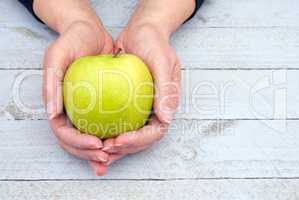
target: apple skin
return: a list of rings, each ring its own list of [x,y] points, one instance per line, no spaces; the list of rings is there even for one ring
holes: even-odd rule
[[[136,56],[131,54],[121,54],[116,56],[112,55],[105,55],[81,57],[72,63],[69,67],[65,75],[63,85],[63,94],[65,110],[72,123],[80,132],[94,135],[102,139],[115,137],[125,132],[137,130],[145,125],[152,111],[154,91],[153,80],[150,71],[143,61]]]

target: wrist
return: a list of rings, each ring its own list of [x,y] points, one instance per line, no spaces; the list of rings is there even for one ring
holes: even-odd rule
[[[43,0],[35,0],[33,3],[33,9],[35,14],[46,24],[51,28],[60,34],[66,31],[71,26],[76,23],[81,22],[86,23],[84,24],[89,24],[97,29],[101,30],[105,30],[101,22],[90,5],[88,0],[64,0],[58,7],[57,1],[53,0],[41,1]]]
[[[96,21],[93,21],[82,18],[78,18],[76,19],[75,19],[59,23],[56,27],[58,33],[61,34],[62,34],[67,31],[73,27],[78,26],[82,27],[87,28],[92,31],[94,36],[100,36],[98,37],[105,35],[106,31],[103,25],[100,23]]]
[[[164,35],[169,37],[172,33],[176,31],[179,27],[181,25],[191,16],[194,11],[195,7],[195,0],[140,0],[139,5],[130,21],[128,26],[135,25],[133,26],[138,26],[146,24],[157,28]]]
[[[151,30],[155,30],[153,31],[158,32],[165,41],[169,41],[171,35],[173,31],[171,31],[171,28],[166,26],[162,26],[158,23],[153,20],[139,20],[137,21],[132,21],[127,25],[126,29],[131,30],[132,33],[141,31],[141,33],[144,29],[145,31],[150,29]]]
[[[105,29],[101,23],[96,20],[87,19],[83,17],[75,17],[77,18],[69,19],[62,20],[56,24],[55,25],[54,29],[57,30],[58,33],[61,34],[68,30],[70,27],[76,24],[83,24],[92,28],[96,32],[103,32]]]

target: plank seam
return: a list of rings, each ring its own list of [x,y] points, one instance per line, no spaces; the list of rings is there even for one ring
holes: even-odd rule
[[[197,181],[204,180],[213,180],[217,181],[220,180],[299,180],[299,177],[222,177],[218,178],[171,178],[161,179],[157,178],[139,179],[0,179],[0,182],[22,182],[20,181],[27,182],[47,182],[66,181],[161,181],[159,182],[168,181],[194,181],[199,180]]]

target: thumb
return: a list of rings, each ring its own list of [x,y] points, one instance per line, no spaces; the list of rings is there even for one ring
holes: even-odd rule
[[[153,74],[155,81],[155,92],[154,107],[154,111],[160,121],[165,123],[169,123],[173,120],[174,114],[178,105],[179,100],[180,86],[179,82],[174,76],[176,70],[176,65],[173,66],[175,67],[167,67],[168,62],[166,61],[162,61],[160,65],[155,67],[157,71],[153,73]]]
[[[62,113],[63,107],[62,84],[63,79],[66,68],[70,61],[66,52],[60,44],[54,43],[47,49],[44,60],[43,87],[43,95],[47,112],[49,116],[49,120],[54,118],[61,113]]]

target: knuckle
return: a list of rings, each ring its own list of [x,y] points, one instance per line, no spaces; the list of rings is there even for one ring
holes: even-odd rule
[[[168,129],[168,125],[160,125],[159,130],[157,132],[157,140],[161,140],[166,134]]]
[[[59,53],[60,52],[59,48],[60,50],[60,46],[59,43],[55,42],[51,44],[47,47],[46,52],[45,54],[46,58],[50,58],[53,57]]]
[[[59,140],[59,144],[64,142],[62,142],[62,137],[60,136],[60,132],[57,131],[56,125],[53,121],[52,119],[50,120],[48,120],[53,131],[53,133],[58,140]]]
[[[59,140],[58,144],[60,147],[61,148],[66,151],[66,147],[64,143],[60,141]]]
[[[59,123],[56,122],[55,119],[51,119],[47,120],[49,121],[51,128],[53,131],[53,133],[58,140],[58,141],[63,143],[63,144],[67,143],[64,141],[67,141],[63,138],[65,138],[64,135],[65,130],[64,129],[63,127],[59,127]]]
[[[82,148],[85,147],[91,149],[100,148],[100,147],[97,141],[96,142],[93,138],[85,137],[85,140],[81,140],[80,144],[79,144]],[[81,136],[80,134],[79,136]]]
[[[122,143],[124,146],[133,146],[133,142],[131,138],[130,140],[131,137],[127,137],[129,138],[123,140]]]
[[[134,133],[128,133],[125,138],[124,136],[121,140],[122,141],[118,141],[115,143],[119,143],[123,145],[121,146],[130,147],[134,147],[135,142],[133,141],[136,141],[137,137],[137,133],[136,135],[137,132],[132,132]]]
[[[178,93],[180,90],[180,85],[175,81],[173,81],[169,80],[171,81],[166,81],[162,83],[159,85],[157,85],[157,88],[161,95],[170,95]]]
[[[179,103],[179,97],[178,96],[174,96],[174,98],[173,96],[169,102],[168,100],[168,107],[171,108],[176,109],[178,107]]]
[[[44,69],[48,70],[49,68],[53,68],[62,67],[60,66],[53,66],[53,63],[58,60],[63,60],[69,57],[68,55],[70,54],[70,48],[66,45],[68,44],[63,44],[67,42],[65,42],[59,38],[56,41],[48,46],[45,52],[44,61]]]
[[[172,77],[174,81],[178,84],[180,83],[181,79],[181,74],[180,65],[178,64],[176,64],[173,70],[172,75],[174,77]]]
[[[157,107],[160,112],[172,112],[178,107],[180,99],[178,91],[174,93],[162,95],[156,100],[159,100],[154,102],[156,108]]]

